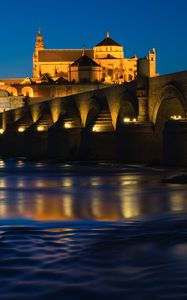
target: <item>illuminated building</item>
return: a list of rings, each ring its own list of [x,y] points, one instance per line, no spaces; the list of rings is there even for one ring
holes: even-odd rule
[[[81,49],[46,49],[44,45],[42,33],[41,35],[40,30],[37,35],[34,54],[33,55],[33,77],[35,80],[40,79],[43,75],[47,74],[56,79],[62,76],[66,80],[70,82],[103,82],[108,84],[128,82],[134,80],[137,75],[137,63],[138,57],[136,56],[130,58],[126,58],[124,52],[124,47],[113,40],[108,33],[104,39],[91,49],[85,49],[84,51]],[[150,77],[156,76],[156,53],[154,48],[145,59],[145,68],[149,64],[150,73]]]

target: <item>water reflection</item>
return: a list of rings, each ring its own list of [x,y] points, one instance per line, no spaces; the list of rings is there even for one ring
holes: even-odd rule
[[[187,192],[183,186],[163,186],[160,182],[161,175],[157,175],[153,174],[154,180],[150,181],[152,175],[141,172],[131,171],[131,173],[125,172],[113,175],[105,173],[100,176],[83,174],[63,174],[61,168],[53,173],[49,172],[45,172],[45,169],[38,173],[31,165],[29,173],[14,174],[5,168],[6,172],[0,179],[0,218],[25,218],[42,221],[62,221],[83,220],[116,221],[158,213],[172,211],[187,211]],[[19,162],[17,167],[27,168],[24,163]],[[44,164],[37,163],[36,168],[43,168]],[[157,179],[155,183],[155,175]]]
[[[63,179],[62,184],[64,187],[71,187],[73,184],[72,178],[68,177],[67,177]]]
[[[6,188],[7,186],[6,179],[2,178],[0,180],[0,188]]]
[[[140,202],[139,199],[141,199],[137,197],[138,193],[137,192],[135,196],[135,193],[131,191],[124,191],[124,193],[122,193],[121,202],[121,208],[122,214],[124,218],[130,218],[138,216],[141,214],[140,206]]]
[[[2,168],[0,169],[5,168],[5,162],[2,160],[0,160],[0,168]]]

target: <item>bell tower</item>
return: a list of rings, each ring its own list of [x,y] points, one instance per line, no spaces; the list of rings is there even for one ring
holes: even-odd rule
[[[38,32],[36,39],[35,47],[35,51],[39,50],[43,50],[44,49],[43,34],[42,36],[41,31],[39,27]]]
[[[39,78],[40,76],[40,67],[38,63],[38,53],[40,50],[44,50],[43,34],[42,36],[41,31],[39,27],[38,32],[36,38],[35,46],[35,50],[33,56],[33,77],[35,78]]]

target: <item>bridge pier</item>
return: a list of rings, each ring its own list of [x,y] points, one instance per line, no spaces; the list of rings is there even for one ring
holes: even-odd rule
[[[35,126],[36,125],[32,126],[27,130],[25,131],[24,138],[25,156],[30,159],[43,159],[47,158],[48,142],[48,132],[46,131],[40,132],[35,129]]]
[[[50,158],[63,160],[65,161],[78,159],[79,150],[81,141],[81,128],[64,128],[57,125],[55,125],[49,130],[48,137],[48,155]]]
[[[139,107],[138,116],[138,121],[141,122],[149,122],[149,117],[148,100],[148,91],[143,89],[139,89],[137,90],[138,104],[138,109]]]
[[[137,122],[133,123],[129,123],[125,124],[119,128],[118,135],[118,154],[119,160],[124,162],[127,163],[146,163],[151,162],[156,160],[156,156],[154,152],[154,146],[155,142],[154,138],[153,127],[152,123],[148,122]]]
[[[80,155],[81,159],[84,160],[98,161],[101,160],[106,161],[117,160],[117,141],[116,132],[113,131],[109,132],[95,132],[87,130],[83,131],[82,140]]]
[[[0,153],[2,156],[9,157],[25,157],[25,148],[24,137],[24,133],[21,133],[15,130],[7,130],[6,133],[1,136],[2,140],[1,138],[0,143],[2,142],[2,143],[0,147],[2,146]]]
[[[187,165],[187,119],[180,120],[176,121],[172,120],[167,121],[165,125],[163,137],[164,151],[164,163],[167,165],[173,166],[186,167]]]

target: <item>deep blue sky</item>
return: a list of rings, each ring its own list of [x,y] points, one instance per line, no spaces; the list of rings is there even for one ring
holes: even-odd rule
[[[34,0],[30,1],[20,0],[10,0],[8,1],[2,1],[1,6],[0,29],[1,27],[0,60],[0,77],[24,77],[31,76],[32,72],[32,57],[37,29],[41,26],[46,48],[82,48],[84,43],[88,47],[92,47],[105,37],[106,31],[110,32],[111,37],[125,47],[125,56],[129,57],[135,54],[140,57],[144,57],[153,46],[157,49],[157,60],[158,72],[162,74],[183,70],[187,70],[187,0],[136,0],[132,1],[120,0],[83,0],[79,1],[75,0]]]

